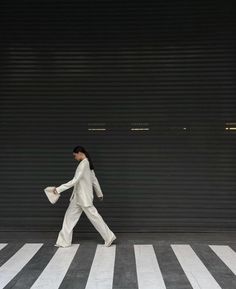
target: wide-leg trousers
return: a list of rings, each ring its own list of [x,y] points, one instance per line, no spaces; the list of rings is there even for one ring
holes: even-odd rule
[[[73,232],[73,230],[79,219],[83,211],[84,211],[86,215],[96,229],[104,240],[106,242],[110,241],[114,234],[107,225],[104,221],[100,214],[98,212],[94,205],[87,207],[80,206],[80,205],[75,202],[75,199],[72,199],[65,213],[63,222],[62,227],[58,235],[57,242],[56,240],[56,245],[64,247],[70,246],[72,242]]]

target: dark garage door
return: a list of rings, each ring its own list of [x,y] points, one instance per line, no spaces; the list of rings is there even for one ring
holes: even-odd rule
[[[65,191],[57,205],[49,205],[42,188],[51,185],[57,186],[70,180],[78,163],[73,159],[72,150],[78,144],[85,146],[89,152],[94,163],[96,173],[104,194],[104,201],[100,202],[95,198],[94,204],[108,224],[115,232],[200,231],[236,230],[236,149],[235,47],[235,12],[231,6],[214,2],[183,1],[171,2],[163,1],[141,4],[134,2],[116,2],[42,1],[9,2],[1,5],[1,89],[0,112],[1,149],[0,230],[59,230],[72,190]],[[87,232],[95,230],[83,214],[76,230]]]

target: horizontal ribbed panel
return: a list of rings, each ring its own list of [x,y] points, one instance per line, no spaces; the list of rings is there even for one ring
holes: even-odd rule
[[[70,180],[78,163],[73,159],[72,150],[78,144],[85,146],[92,158],[97,176],[104,194],[104,202],[98,202],[95,195],[94,204],[112,230],[118,232],[197,231],[212,231],[235,230],[236,222],[236,161],[236,138],[235,57],[235,12],[232,6],[225,3],[190,1],[129,2],[30,1],[0,3],[1,38],[0,57],[1,64],[0,71],[1,90],[0,107],[1,156],[0,169],[1,175],[0,230],[59,230],[73,189],[63,192],[60,201],[54,206],[49,204],[42,189],[50,185],[58,186]],[[83,214],[76,230],[83,232],[96,230]]]

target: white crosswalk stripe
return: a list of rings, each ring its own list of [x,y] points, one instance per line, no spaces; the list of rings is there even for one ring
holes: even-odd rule
[[[214,278],[202,262],[198,257],[193,250],[190,245],[185,244],[183,245],[171,245],[172,248],[176,256],[186,275],[193,288],[194,289],[202,289],[200,288],[209,289],[219,289],[221,288]]]
[[[0,243],[0,250],[2,250],[6,245],[7,247],[7,243]]]
[[[102,245],[98,245],[95,254],[86,286],[86,289],[112,289],[113,279],[114,269],[115,257],[116,249],[116,245],[112,245],[111,247],[105,247]]]
[[[209,245],[209,246],[217,255],[236,276],[236,252],[229,247],[230,246],[222,245]]]
[[[37,252],[43,244],[41,243],[27,243],[21,248],[6,262],[0,267],[0,288],[4,288],[11,280],[11,279],[15,277],[15,275],[21,271],[22,269]]]
[[[154,250],[153,246],[151,245],[134,245],[137,273],[138,283],[139,289],[166,289],[166,288],[159,266]]]
[[[31,288],[34,289],[38,288],[39,289],[55,289],[59,288],[60,285],[74,257],[79,246],[80,245],[74,244],[70,247],[66,248],[58,248],[58,249],[46,267],[42,272],[41,274],[32,286]]]

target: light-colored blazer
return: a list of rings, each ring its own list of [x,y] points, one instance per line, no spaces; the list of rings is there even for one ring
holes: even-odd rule
[[[93,191],[93,187],[98,197],[103,197],[103,194],[99,183],[95,174],[94,170],[90,170],[89,161],[87,158],[84,158],[78,165],[74,175],[73,179],[57,187],[56,188],[57,192],[60,193],[74,186],[72,194],[70,198],[70,202],[74,197],[76,202],[80,205],[85,207],[94,205],[93,204],[93,197],[94,199]]]

